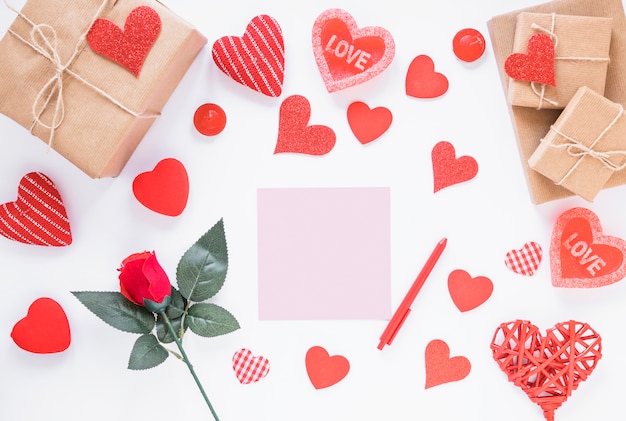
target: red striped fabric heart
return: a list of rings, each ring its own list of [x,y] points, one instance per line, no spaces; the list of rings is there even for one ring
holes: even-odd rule
[[[270,368],[270,364],[268,359],[262,356],[254,356],[252,352],[246,348],[242,348],[232,356],[233,369],[237,378],[241,384],[248,384],[256,382],[265,377],[269,372]]]
[[[232,36],[224,36],[215,41],[212,48],[213,60],[221,71],[237,82],[267,96],[276,97],[281,96],[284,77],[284,43],[281,29],[278,23],[274,18],[267,15],[258,15],[250,21],[242,37]]]
[[[22,177],[18,187],[17,201],[0,204],[0,235],[12,240],[28,244],[47,246],[68,246],[72,241],[69,220],[60,195],[53,182],[45,175],[39,172],[31,172]]]
[[[541,263],[543,251],[541,247],[537,242],[532,241],[524,244],[521,249],[510,250],[505,257],[505,264],[508,269],[518,274],[529,276],[533,276]]]

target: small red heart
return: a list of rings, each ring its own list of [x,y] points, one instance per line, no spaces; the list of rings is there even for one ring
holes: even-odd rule
[[[149,209],[155,212],[170,216],[177,216],[181,214],[185,208],[187,203],[189,191],[189,181],[187,172],[183,164],[179,161],[173,158],[162,159],[152,171],[144,172],[136,176],[132,184],[133,193],[139,202]]]
[[[314,346],[309,349],[306,354],[305,361],[308,376],[311,382],[316,389],[326,388],[335,384],[342,380],[348,374],[350,367],[348,360],[344,357],[340,355],[336,355],[330,356],[326,349],[320,346]]]
[[[508,76],[515,80],[540,83],[545,85],[556,86],[554,63],[555,59],[555,49],[553,40],[546,34],[539,33],[531,36],[528,41],[527,48],[527,54],[521,53],[514,53],[508,56],[504,63],[505,71]]]
[[[21,348],[30,352],[44,354],[61,352],[65,350],[69,347],[71,340],[70,326],[66,315],[62,307],[55,301],[46,297],[35,300],[30,306],[26,316],[15,324],[12,330],[11,336],[14,342]]]
[[[124,67],[137,77],[150,50],[157,38],[161,30],[161,19],[155,10],[147,6],[140,6],[130,12],[125,22],[123,30],[110,20],[101,18],[95,20],[87,34],[86,38],[89,45],[96,53],[108,58]]]
[[[434,193],[446,187],[470,180],[475,177],[478,171],[478,165],[475,159],[470,156],[463,156],[456,158],[454,146],[450,143],[445,141],[441,141],[434,146],[431,153],[434,181]]]
[[[384,107],[377,107],[372,109],[366,104],[362,102],[352,102],[347,109],[347,117],[350,128],[356,137],[362,144],[366,144],[375,140],[388,130],[391,124],[393,119],[391,111]]]
[[[471,277],[469,273],[463,270],[458,269],[451,272],[448,277],[448,288],[452,299],[457,308],[462,312],[471,310],[481,305],[491,296],[493,289],[493,282],[487,277],[483,276]]]
[[[447,92],[449,86],[449,82],[445,75],[435,71],[435,66],[433,61],[428,55],[419,55],[413,59],[409,66],[406,76],[405,85],[406,95],[417,98],[435,98],[440,96]]]
[[[248,384],[256,382],[265,377],[269,372],[270,368],[270,364],[268,359],[262,356],[254,356],[250,350],[242,348],[232,356],[233,369],[237,378],[241,384]]]
[[[336,136],[332,129],[326,126],[320,125],[307,125],[310,117],[311,112],[310,103],[305,97],[298,95],[292,95],[284,100],[280,108],[279,119],[278,138],[274,153],[298,153],[314,155],[323,155],[329,152],[335,146]]]
[[[516,273],[527,276],[532,276],[538,268],[541,262],[543,252],[541,246],[535,242],[528,242],[520,249],[508,251],[505,257],[505,264],[507,268]]]
[[[464,379],[471,372],[471,363],[466,357],[460,356],[450,357],[450,352],[448,344],[442,340],[433,340],[427,346],[425,352],[425,360],[426,378],[425,389],[450,382],[457,381]]]

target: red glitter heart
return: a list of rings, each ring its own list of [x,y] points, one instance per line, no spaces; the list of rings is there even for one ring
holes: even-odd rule
[[[173,158],[167,158],[159,162],[152,171],[141,173],[134,178],[132,185],[133,192],[138,201],[148,208],[155,212],[170,216],[177,216],[181,214],[185,208],[187,203],[189,191],[189,181],[187,172],[183,164],[179,161]]]
[[[434,146],[431,153],[434,179],[434,193],[446,187],[469,180],[475,177],[478,171],[478,165],[475,159],[469,156],[462,156],[456,159],[454,146],[450,143],[445,141],[441,141]]]
[[[320,346],[314,346],[306,352],[305,362],[307,373],[311,382],[316,389],[326,388],[335,384],[342,380],[348,374],[350,367],[349,361],[344,357],[340,355],[336,355],[330,356],[326,349]]]
[[[375,140],[385,133],[390,126],[393,118],[390,110],[384,107],[377,107],[372,109],[366,104],[362,102],[354,102],[347,108],[347,117],[350,128],[356,137],[362,144],[366,144]]]
[[[446,342],[442,340],[433,340],[427,346],[425,352],[425,364],[426,374],[425,389],[446,383],[464,379],[471,372],[471,363],[466,357],[460,356],[450,357],[450,349]]]
[[[529,38],[527,46],[527,54],[521,53],[514,53],[508,56],[504,65],[506,74],[510,77],[515,80],[540,83],[545,85],[556,86],[555,73],[555,59],[554,42],[548,35],[540,33],[534,35]]]
[[[426,55],[419,55],[413,59],[408,69],[405,81],[405,90],[407,95],[413,97],[426,99],[439,97],[448,91],[449,83],[445,75],[435,71],[435,67],[434,63],[430,57]]]
[[[29,308],[26,316],[15,324],[11,332],[11,336],[15,343],[21,348],[30,352],[44,354],[61,352],[65,350],[69,347],[71,340],[70,326],[66,315],[62,307],[55,301],[49,298],[39,298],[33,302]]]

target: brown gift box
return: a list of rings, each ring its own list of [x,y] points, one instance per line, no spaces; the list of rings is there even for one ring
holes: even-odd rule
[[[513,105],[537,108],[546,108],[563,109],[581,86],[587,86],[599,93],[604,94],[607,68],[609,63],[609,50],[611,37],[612,17],[572,16],[566,15],[522,12],[517,17],[513,52],[526,54],[528,41],[532,35],[540,33],[551,35],[555,44],[555,57],[554,66],[556,86],[552,86],[509,79],[508,101]]]
[[[558,0],[523,9],[528,12],[564,14],[613,18],[612,32],[606,81],[604,96],[613,102],[626,104],[626,45],[626,20],[621,0]],[[530,168],[527,161],[537,148],[541,139],[557,119],[562,110],[546,109],[537,110],[533,108],[514,106],[508,104],[522,164],[527,181],[532,201],[537,204],[574,195],[569,190],[557,185],[551,180]],[[508,90],[508,77],[504,71],[504,61],[513,51],[513,45],[517,15],[522,11],[515,11],[494,17],[487,22],[493,50],[505,94]],[[614,173],[606,183],[605,188],[626,184],[626,169]]]
[[[576,93],[528,161],[530,167],[581,197],[591,202],[615,170],[626,162],[626,118],[623,118],[623,107],[610,101],[587,87],[582,87]]]
[[[160,3],[153,0],[55,0],[28,0],[0,43],[0,99],[0,111],[33,133],[91,177],[110,177],[118,175],[199,52],[206,43],[206,38]],[[161,20],[161,31],[147,55],[138,78],[120,65],[96,53],[89,47],[84,38],[96,17],[109,19],[122,29],[129,12],[140,5],[148,5],[157,12]],[[52,60],[36,50],[37,42],[44,44],[40,37],[31,38],[32,25],[47,25],[41,29],[51,44],[55,45],[61,64],[70,63],[66,71],[59,71]],[[55,131],[45,127],[55,121],[55,110],[61,110],[61,102],[56,99],[62,90],[63,117]],[[35,120],[33,110],[42,110],[39,120]],[[62,83],[54,83],[57,73]]]

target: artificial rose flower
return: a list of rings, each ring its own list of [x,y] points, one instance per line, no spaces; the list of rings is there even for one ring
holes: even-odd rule
[[[171,293],[171,284],[167,275],[158,262],[154,252],[145,252],[132,254],[122,261],[119,278],[121,293],[128,299],[134,303],[142,306],[146,306],[146,300],[156,304],[161,304],[165,307],[169,304]]]

